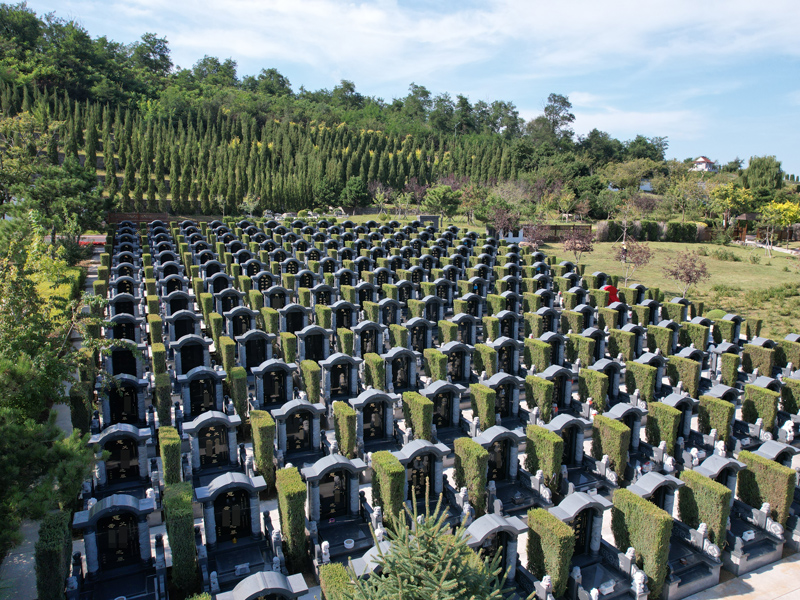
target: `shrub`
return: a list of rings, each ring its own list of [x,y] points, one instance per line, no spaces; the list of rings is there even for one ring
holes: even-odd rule
[[[319,578],[321,591],[323,600],[345,600],[351,598],[352,590],[351,579],[344,564],[332,562],[332,563],[319,565]]]
[[[214,340],[215,346],[219,347],[220,343],[220,338],[223,333],[223,316],[216,312],[209,313],[209,328],[211,332],[212,338]]]
[[[735,413],[735,406],[731,403],[727,401],[707,395],[701,395],[699,399],[699,408],[698,421],[701,433],[708,434],[714,428],[717,432],[717,437],[727,442],[730,438],[731,434],[732,423]]]
[[[228,372],[228,381],[230,396],[234,404],[237,414],[244,418],[247,413],[248,400],[247,393],[247,373],[243,367],[237,366]]]
[[[458,326],[457,324],[447,320],[438,320],[439,340],[442,345],[453,341],[457,341],[458,333]]]
[[[276,334],[280,333],[280,315],[278,311],[270,307],[263,307],[259,311],[263,320],[264,327],[264,331],[268,333],[272,333]]]
[[[680,411],[664,403],[652,401],[648,401],[647,405],[648,409],[648,416],[646,424],[647,442],[653,446],[657,446],[662,441],[666,441],[666,449],[667,453],[672,454],[674,450],[674,446],[678,436],[678,429],[681,416]]]
[[[603,330],[607,327],[611,330],[618,327],[619,312],[614,309],[602,307],[603,308],[598,308],[598,313],[597,328]]]
[[[306,521],[305,509],[307,490],[298,470],[294,468],[283,468],[276,473],[276,486],[278,497],[278,507],[281,525],[281,529],[289,572],[302,572],[305,568],[307,554],[306,547],[305,521]]]
[[[93,404],[92,383],[81,381],[73,383],[69,393],[71,421],[74,428],[80,430],[82,434],[89,433],[91,423],[91,413],[93,409]]]
[[[673,334],[672,330],[666,327],[662,327],[653,325],[647,325],[647,344],[650,352],[655,352],[657,348],[661,350],[662,355],[667,356],[672,354],[672,340]]]
[[[316,304],[314,308],[315,312],[316,320],[316,324],[325,329],[332,329],[332,311],[330,307],[320,304]]]
[[[166,372],[155,375],[155,403],[160,426],[171,424],[171,410],[172,406],[171,389],[172,388],[170,378]]]
[[[423,352],[425,371],[426,375],[435,381],[438,380],[447,380],[447,356],[435,348],[426,348]]]
[[[300,367],[304,388],[308,396],[310,402],[314,403],[319,402],[321,393],[321,367],[317,362],[310,360],[302,360]]]
[[[529,313],[527,312],[523,314],[524,326],[524,334],[527,339],[531,336],[538,338],[545,332],[545,326],[544,317],[535,313]]]
[[[46,514],[42,520],[34,550],[37,596],[42,600],[60,600],[64,598],[65,579],[69,574],[71,565],[72,545],[72,539],[70,525],[71,516],[69,512],[59,511]]]
[[[150,344],[163,343],[163,321],[159,315],[151,314],[147,316],[147,322],[149,326],[150,336]]]
[[[163,504],[166,528],[172,555],[172,566],[171,577],[175,586],[184,591],[191,591],[196,588],[197,577],[196,553],[192,504],[192,484],[188,482],[167,484],[164,491]]]
[[[566,590],[569,574],[569,568],[574,551],[575,539],[575,533],[572,527],[561,521],[545,509],[538,508],[528,511],[528,522],[529,528],[527,546],[528,568],[535,577],[540,580],[546,575],[550,575],[552,582],[554,596],[560,598]]]
[[[541,426],[529,424],[526,429],[526,449],[525,468],[534,475],[539,469],[543,471],[546,484],[555,492],[558,488],[563,454],[563,440],[561,436]]]
[[[790,507],[792,503],[796,479],[795,470],[774,461],[748,451],[742,450],[737,458],[748,467],[739,473],[737,491],[738,497],[749,506],[760,507],[765,501],[770,504],[772,518],[784,526],[790,514]]]
[[[658,369],[652,366],[632,361],[626,362],[626,371],[625,380],[628,393],[633,393],[634,389],[639,389],[641,396],[645,401],[650,402],[655,398],[655,388]]]
[[[404,501],[405,469],[398,459],[389,451],[379,451],[372,454],[372,468],[374,472],[372,483],[372,490],[373,506],[382,506],[384,515],[388,517],[389,525],[399,518],[405,518]]]
[[[574,363],[579,359],[582,366],[590,366],[594,361],[594,356],[596,343],[595,339],[583,336],[577,333],[571,333],[567,335],[566,348],[566,352],[567,360]]]
[[[154,374],[166,373],[166,350],[163,343],[156,343],[151,346],[152,369]]]
[[[502,296],[494,294],[488,294],[486,306],[488,315],[495,315],[502,311],[507,309],[506,303],[506,299]]]
[[[530,292],[523,292],[523,313],[534,313],[540,309],[543,305],[542,298],[534,293]]]
[[[683,318],[684,305],[677,303],[667,302],[662,305],[662,311],[666,313],[667,318],[677,323],[681,323],[685,320]]]
[[[264,295],[260,290],[256,290],[250,289],[247,293],[248,305],[252,310],[259,311],[264,308]]]
[[[720,360],[721,383],[728,386],[733,387],[736,385],[738,378],[738,372],[741,361],[739,354],[728,353],[721,353]]]
[[[615,358],[621,353],[626,363],[632,362],[635,358],[635,341],[636,335],[631,332],[624,331],[620,329],[610,329],[609,333],[608,344],[609,354]]]
[[[615,545],[619,548],[636,548],[637,562],[642,564],[643,570],[647,576],[651,595],[656,599],[660,596],[669,567],[668,561],[671,533],[673,524],[672,516],[654,504],[626,489],[616,489],[613,494],[612,529],[615,539]]]
[[[536,339],[526,338],[524,341],[524,362],[528,368],[535,366],[538,372],[543,371],[552,364],[551,354],[552,352],[552,346],[546,342]]]
[[[257,470],[266,480],[268,487],[272,487],[275,482],[274,445],[276,426],[274,419],[268,411],[252,410],[249,416],[252,429],[254,460]]]
[[[295,334],[287,332],[281,332],[279,336],[284,361],[288,364],[296,362],[297,344],[297,339]]]
[[[479,373],[485,370],[487,377],[491,377],[498,372],[498,355],[496,349],[484,344],[475,344],[475,352],[473,353],[474,369]]]
[[[665,238],[665,241],[679,243],[695,243],[697,240],[697,225],[694,223],[682,223],[675,221],[671,221],[667,223]]]
[[[752,373],[757,368],[760,374],[769,377],[771,377],[776,364],[776,350],[749,344],[745,344],[743,348],[742,357],[742,368],[745,373]]]
[[[688,358],[676,356],[671,356],[668,361],[666,371],[671,385],[676,386],[679,381],[682,381],[686,390],[692,398],[697,398],[699,393],[701,370],[701,363]]]
[[[354,334],[352,330],[341,327],[337,329],[337,334],[339,339],[341,352],[350,356],[353,356],[354,352]]]
[[[380,321],[380,308],[378,304],[374,302],[368,301],[364,301],[363,307],[367,320],[377,323],[381,322]]]
[[[717,544],[721,549],[725,546],[727,523],[729,515],[732,492],[729,488],[693,470],[685,469],[679,477],[687,484],[679,490],[678,509],[680,520],[692,528],[697,529],[700,523],[705,523],[708,527],[708,535],[711,542]]]
[[[227,336],[220,336],[218,346],[218,355],[222,363],[223,368],[229,373],[236,365],[236,360],[235,356],[236,344],[233,339]]]
[[[408,299],[406,303],[408,310],[409,314],[409,318],[417,317],[421,318],[425,318],[425,302],[421,300]]]
[[[573,311],[578,305],[578,298],[577,294],[565,291],[563,291],[562,294],[563,306],[566,311]]]
[[[498,318],[490,316],[484,316],[482,320],[484,328],[484,340],[488,340],[492,341],[498,339],[500,336],[500,324]]]
[[[603,455],[608,455],[613,469],[621,480],[623,478],[628,460],[628,451],[631,441],[632,431],[624,423],[598,414],[594,416],[592,442],[592,456],[597,460],[602,459]]]
[[[454,474],[457,489],[467,488],[469,501],[476,511],[476,516],[482,516],[485,512],[485,494],[488,466],[488,451],[472,439],[467,437],[461,437],[454,440],[455,464],[455,470]]]
[[[579,391],[579,396],[582,402],[586,402],[589,398],[593,398],[593,406],[599,413],[603,413],[607,408],[606,402],[610,384],[609,379],[603,372],[582,368],[579,373],[579,379],[578,383]]]
[[[403,411],[407,426],[410,426],[414,434],[414,439],[432,440],[432,433],[431,428],[434,404],[431,400],[416,392],[404,392],[402,396],[403,400]]]
[[[534,375],[530,375],[525,378],[525,386],[526,400],[529,407],[532,410],[534,406],[539,408],[540,416],[543,422],[547,423],[551,420],[553,411],[552,405],[555,389],[555,384],[551,381],[539,377]]]
[[[679,333],[679,340],[682,346],[687,347],[692,343],[698,349],[705,352],[707,350],[709,333],[710,328],[706,326],[694,323],[684,322]]]
[[[173,484],[181,482],[181,438],[177,431],[173,426],[160,426],[158,430],[160,453],[163,465],[164,479],[166,484]]]
[[[368,353],[364,356],[365,368],[365,384],[381,391],[386,391],[386,378],[385,361],[378,354],[372,353]]]
[[[796,368],[800,368],[800,343],[786,340],[779,340],[776,349],[776,365],[784,369],[790,362]]]
[[[783,410],[791,414],[797,414],[798,410],[800,410],[800,381],[790,378],[784,378],[783,382],[784,385],[781,391],[781,400]]]
[[[639,304],[631,306],[631,320],[634,324],[638,324],[646,327],[648,325],[650,313],[650,308],[646,306]]]
[[[584,315],[581,313],[569,310],[563,310],[561,313],[561,330],[568,333],[570,330],[575,333],[581,333],[584,329]]]
[[[738,343],[738,339],[734,339],[735,334],[736,322],[719,319],[715,321],[715,330],[719,332],[721,339],[727,341],[734,343]]]
[[[762,319],[754,319],[749,319],[744,322],[743,325],[747,339],[752,339],[759,336],[761,331],[762,323]]]
[[[771,432],[774,426],[777,413],[780,394],[776,392],[750,384],[746,384],[742,404],[742,419],[749,423],[754,423],[759,417],[763,419],[763,426],[765,430]]]
[[[333,405],[335,432],[336,440],[341,454],[349,458],[355,458],[356,442],[356,411],[347,403],[340,401],[335,401]]]
[[[482,384],[470,384],[470,394],[473,414],[478,417],[481,431],[483,431],[495,425],[496,413],[496,392],[492,389]]]
[[[604,290],[596,289],[589,289],[587,296],[589,300],[589,304],[593,307],[597,307],[598,309],[607,307],[609,303],[609,299],[610,295],[608,291]]]

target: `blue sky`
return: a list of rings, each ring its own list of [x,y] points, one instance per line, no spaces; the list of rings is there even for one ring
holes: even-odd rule
[[[668,157],[682,158],[704,155],[724,163],[736,157],[775,154],[786,172],[800,174],[800,151],[795,139],[800,129],[800,45],[796,41],[797,0],[751,0],[650,2],[613,0],[521,0],[437,0],[344,2],[339,0],[50,0],[32,0],[27,4],[39,14],[55,11],[58,16],[78,20],[92,36],[103,35],[127,44],[148,31],[168,38],[174,63],[186,69],[205,54],[237,60],[240,77],[273,66],[290,79],[295,91],[303,84],[307,89],[331,88],[344,78],[354,81],[360,93],[390,99],[405,96],[410,82],[425,86],[434,93],[466,94],[471,100],[506,100],[514,102],[526,120],[539,115],[550,92],[568,95],[574,106],[576,134],[584,134],[596,127],[624,141],[638,134],[669,137]]]

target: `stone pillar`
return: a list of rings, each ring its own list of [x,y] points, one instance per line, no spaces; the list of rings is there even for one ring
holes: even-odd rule
[[[309,505],[310,521],[318,522],[320,519],[320,503],[319,482],[317,481],[310,482],[308,499]]]
[[[111,420],[110,399],[108,392],[102,392],[102,409],[102,418],[104,426],[108,426]]]
[[[228,437],[229,459],[231,464],[234,465],[238,464],[238,454],[237,433],[235,427],[228,427]]]
[[[290,402],[293,398],[293,382],[291,373],[287,371],[285,378],[285,382],[286,402]]]
[[[444,477],[443,472],[443,458],[436,458],[434,464],[434,475],[433,488],[434,492],[437,497],[442,493],[443,489],[443,481]]]
[[[460,407],[460,394],[453,392],[451,402],[451,427],[459,427],[460,425],[461,410]]]
[[[471,375],[471,357],[470,353],[466,352],[465,351],[464,364],[465,374],[467,379],[469,379]]]
[[[356,433],[357,439],[363,439],[364,431],[364,424],[363,409],[356,409]]]
[[[663,510],[672,516],[674,505],[674,491],[670,490],[665,493]]]
[[[196,470],[200,468],[200,455],[199,440],[196,433],[190,436],[191,454],[191,458],[193,470]]]
[[[278,450],[285,453],[287,445],[287,439],[286,422],[283,418],[277,421]]]
[[[728,476],[726,480],[726,485],[732,492],[731,500],[729,505],[733,506],[734,499],[736,495],[737,475],[736,471],[732,471]]]
[[[595,513],[592,517],[592,529],[590,541],[590,551],[592,555],[597,555],[600,549],[602,536],[602,524],[603,520],[601,511],[595,511]]]
[[[216,545],[216,526],[214,510],[214,506],[212,501],[204,502],[203,510],[204,518],[204,524],[206,543],[208,546],[213,547]]]
[[[145,396],[145,392],[146,388],[141,388],[143,389],[137,390],[137,409],[138,417],[140,421],[144,421],[146,418],[146,410],[145,403],[146,401]]]
[[[512,394],[512,416],[516,418],[519,413],[519,399],[520,391],[518,387],[515,387]]]
[[[660,393],[663,384],[664,368],[661,364],[657,368],[657,375],[655,385],[655,391]]]
[[[575,456],[577,465],[579,466],[583,463],[584,449],[584,434],[583,430],[579,428],[576,435],[576,449]]]
[[[350,509],[351,515],[356,515],[359,511],[359,478],[357,474],[350,477]]]
[[[393,375],[392,360],[384,360],[385,370],[385,387],[389,393],[395,393],[393,382]]]
[[[315,450],[319,449],[321,444],[321,437],[320,416],[316,414],[312,419],[311,427],[312,441],[312,448]],[[286,440],[286,432],[285,428],[286,426],[284,421],[284,450],[285,452]]]
[[[100,454],[95,455],[95,476],[97,480],[98,485],[102,486],[106,484],[107,480],[106,468],[105,463],[102,459],[102,452],[98,453]]]
[[[506,545],[505,554],[505,559],[507,570],[507,581],[514,581],[515,576],[517,559],[518,559],[517,552],[518,541],[517,541],[516,537],[509,539]]]
[[[139,474],[142,479],[146,479],[149,475],[146,445],[144,441],[140,441],[137,446]]]
[[[394,416],[393,403],[387,401],[384,405],[384,422],[385,434],[387,438],[391,438],[394,433]]]
[[[297,360],[298,364],[305,359],[305,348],[304,350],[305,342],[305,337],[297,336]]]
[[[252,535],[254,539],[260,539],[262,535],[260,506],[258,493],[250,493],[250,502],[251,524]]]
[[[631,440],[632,442],[632,448],[635,452],[638,450],[640,439],[641,421],[637,419],[633,423]]]
[[[517,478],[519,465],[518,452],[518,445],[512,444],[509,449],[509,470],[508,474],[510,479],[514,482]]]
[[[141,561],[149,563],[151,561],[152,555],[150,541],[150,534],[149,525],[147,521],[147,517],[143,516],[138,519],[137,527],[138,531],[140,550]]]
[[[84,536],[85,553],[87,564],[87,569],[89,577],[92,578],[99,572],[99,561],[95,527],[85,529]]]
[[[692,409],[688,408],[684,410],[684,426],[682,434],[685,440],[688,442],[691,429],[691,425]]]
[[[570,378],[565,378],[565,404],[569,405],[573,402],[572,395],[572,382]]]

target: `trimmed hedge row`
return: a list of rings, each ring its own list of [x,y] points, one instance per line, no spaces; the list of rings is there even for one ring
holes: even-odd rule
[[[36,581],[36,586],[39,600],[60,600],[64,599],[65,580],[70,571],[72,550],[71,521],[71,514],[67,511],[59,511],[46,514],[41,522],[38,535],[34,550]]]
[[[354,356],[354,335],[353,331],[347,328],[339,327],[337,330],[337,335],[339,339],[340,349],[341,352],[350,356]]]
[[[555,384],[551,381],[539,377],[534,375],[530,375],[525,378],[524,384],[527,404],[532,410],[534,406],[539,407],[540,417],[544,423],[549,423],[552,417],[553,410],[552,406],[555,390]]]
[[[404,499],[405,469],[398,459],[389,451],[379,451],[372,454],[372,467],[374,474],[372,481],[372,490],[373,506],[381,506],[389,524],[395,523],[397,519],[405,518],[403,505]]]
[[[320,304],[315,304],[315,310],[316,324],[325,329],[332,329],[332,312],[331,307]]]
[[[525,332],[524,332],[526,339],[531,337],[538,338],[545,332],[545,326],[544,317],[535,313],[527,312],[523,314]]]
[[[642,564],[642,568],[648,578],[648,584],[652,597],[656,598],[660,596],[669,567],[668,559],[671,533],[673,525],[672,516],[651,502],[626,489],[616,489],[613,495],[612,522],[612,530],[617,548],[628,548],[632,546],[636,549],[637,561]]]
[[[687,347],[693,344],[698,349],[705,352],[708,347],[708,340],[710,328],[704,325],[687,322],[683,322],[679,334],[679,340],[682,346]]]
[[[365,384],[372,387],[377,390],[386,391],[386,376],[385,361],[377,353],[368,353],[364,356],[365,370]]]
[[[603,330],[607,327],[612,330],[618,327],[619,312],[617,310],[605,307],[598,308],[598,323],[597,328]]]
[[[411,427],[415,439],[421,439],[432,441],[432,433],[431,429],[434,405],[432,401],[418,393],[411,391],[402,394],[404,419],[406,420],[406,425]]]
[[[171,410],[172,406],[171,391],[172,387],[170,378],[167,373],[160,373],[155,376],[155,398],[156,408],[160,426],[171,425]]]
[[[341,401],[335,401],[333,405],[335,433],[336,440],[341,454],[351,459],[355,457],[357,432],[356,431],[356,412],[348,403]]]
[[[566,590],[569,574],[569,568],[574,551],[575,539],[575,533],[572,528],[545,509],[537,508],[528,511],[528,524],[529,528],[527,546],[528,568],[535,577],[540,580],[547,574],[551,577],[554,597],[562,597]]]
[[[220,344],[219,340],[222,335],[223,331],[223,316],[216,312],[212,312],[209,316],[209,327],[211,334],[211,336],[215,344],[218,348]]]
[[[784,466],[777,462],[744,450],[738,454],[738,459],[748,466],[739,473],[737,491],[738,497],[749,506],[760,507],[765,501],[770,504],[772,518],[784,526],[790,514],[790,507],[792,502],[796,479],[796,473],[792,468]]]
[[[582,368],[579,373],[578,389],[581,401],[586,402],[589,398],[593,398],[593,407],[600,413],[604,412],[607,408],[607,397],[610,383],[608,377],[602,372]]]
[[[608,455],[613,469],[621,480],[624,475],[628,459],[628,450],[631,442],[632,430],[622,422],[598,414],[594,416],[592,442],[592,457],[599,461],[604,455]]]
[[[746,384],[742,402],[742,419],[749,423],[754,423],[759,417],[763,419],[763,426],[765,430],[771,432],[775,424],[777,413],[780,394],[776,392],[750,384]]]
[[[276,486],[278,498],[278,507],[281,525],[281,529],[289,572],[302,572],[306,567],[307,556],[305,526],[306,514],[305,509],[307,490],[298,470],[294,468],[283,468],[276,473]]]
[[[263,320],[263,327],[265,332],[269,333],[280,334],[280,315],[278,311],[270,307],[263,307],[259,311]]]
[[[632,393],[637,388],[640,392],[641,398],[649,403],[655,398],[655,389],[658,370],[656,367],[632,361],[626,362],[626,370],[625,381],[628,393]]]
[[[708,527],[709,540],[723,549],[726,542],[726,536],[727,522],[729,517],[732,492],[729,488],[693,470],[685,469],[679,478],[687,484],[679,490],[678,509],[680,520],[692,528],[697,529],[700,523],[705,523]]]
[[[397,347],[408,348],[408,329],[401,325],[393,324],[389,326],[390,343],[392,347]]]
[[[220,336],[218,340],[217,353],[221,361],[223,368],[229,373],[236,365],[235,353],[236,345],[233,339],[227,336]]]
[[[666,404],[660,402],[650,401],[647,403],[648,413],[646,427],[646,434],[648,443],[656,447],[662,440],[666,442],[666,452],[672,455],[678,435],[678,429],[681,416],[680,411]]]
[[[554,492],[558,490],[563,453],[564,440],[561,436],[541,426],[529,424],[526,429],[526,449],[525,468],[533,474],[542,469],[546,483]]]
[[[265,479],[270,488],[275,484],[274,444],[276,429],[276,425],[274,419],[268,411],[252,410],[249,415],[252,432],[253,442],[254,460],[257,470]]]
[[[552,346],[546,342],[536,339],[526,338],[524,341],[524,354],[523,358],[527,368],[536,367],[537,372],[542,372],[552,364]]]
[[[574,364],[579,358],[583,367],[591,365],[594,361],[594,356],[596,343],[595,339],[583,336],[577,333],[571,333],[566,336],[566,353],[567,359]]]
[[[300,365],[301,372],[304,388],[311,403],[316,403],[320,401],[321,391],[321,367],[317,362],[310,360],[303,360]]]
[[[192,485],[189,481],[166,485],[163,500],[164,515],[167,533],[172,556],[172,563],[171,578],[175,586],[186,592],[195,589],[197,581],[196,549],[195,544],[193,511],[192,506]]]
[[[346,567],[342,564],[333,562],[328,564],[323,564],[319,566],[319,578],[321,591],[323,600],[349,600],[352,595],[352,583]]]
[[[438,380],[447,380],[447,356],[437,349],[433,348],[426,348],[423,352],[425,371],[426,375],[435,381]]]
[[[720,363],[721,383],[730,387],[734,387],[738,379],[738,371],[741,364],[741,358],[738,354],[728,353],[727,352],[720,355]]]
[[[288,364],[296,362],[297,348],[297,339],[294,333],[287,332],[281,332],[279,336],[284,361]]]
[[[742,368],[745,373],[752,373],[757,368],[760,374],[771,378],[776,365],[776,350],[750,344],[745,344],[743,348],[742,357]]]
[[[163,465],[164,480],[167,485],[181,483],[181,438],[176,428],[166,425],[159,427],[158,432],[160,454]]]
[[[475,510],[478,517],[485,513],[485,495],[488,467],[488,451],[470,437],[461,437],[454,440],[455,464],[455,480],[457,489],[467,488],[469,501]]]
[[[730,402],[707,395],[701,395],[699,399],[699,406],[698,421],[701,433],[708,434],[714,428],[717,432],[717,438],[727,442],[730,438],[732,431],[732,424],[735,414],[735,406]]]
[[[485,344],[476,344],[474,347],[473,359],[475,371],[479,373],[485,371],[487,377],[491,377],[498,372],[498,354],[495,349]]]
[[[612,328],[609,332],[608,345],[609,354],[615,359],[620,353],[626,363],[631,363],[635,358],[635,339],[636,337],[634,333]]]
[[[569,332],[570,330],[574,333],[580,333],[585,329],[584,324],[584,317],[583,313],[577,312],[570,310],[563,310],[561,313],[561,330],[564,332]]]
[[[457,341],[458,331],[458,325],[452,321],[442,320],[438,320],[438,326],[440,342],[442,345],[453,341]]]
[[[658,347],[661,351],[662,355],[669,356],[672,352],[672,341],[673,333],[671,329],[655,325],[647,325],[647,344],[649,351],[654,353]]]
[[[153,373],[156,374],[166,373],[166,349],[163,343],[155,343],[151,345],[151,356]]]
[[[779,340],[776,349],[776,362],[779,367],[784,368],[791,362],[795,368],[800,368],[800,343],[786,340]]]
[[[246,370],[242,367],[234,367],[228,374],[228,384],[230,395],[237,413],[240,417],[244,418],[247,413],[248,402],[247,393],[247,375]]]
[[[670,356],[668,360],[666,371],[671,386],[675,386],[682,380],[686,390],[692,398],[697,398],[700,386],[701,366],[700,362],[688,358],[677,356]]]
[[[797,414],[798,410],[800,410],[800,381],[790,378],[784,378],[783,382],[784,385],[781,391],[781,400],[783,410],[792,414]]]
[[[470,395],[473,414],[479,418],[480,431],[483,431],[495,425],[496,415],[496,391],[482,384],[470,384]]]

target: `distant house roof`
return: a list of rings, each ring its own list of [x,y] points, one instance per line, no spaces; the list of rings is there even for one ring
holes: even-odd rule
[[[692,162],[696,163],[694,164],[704,163],[708,163],[713,164],[714,161],[710,160],[709,158],[704,156],[700,156],[699,158]]]

